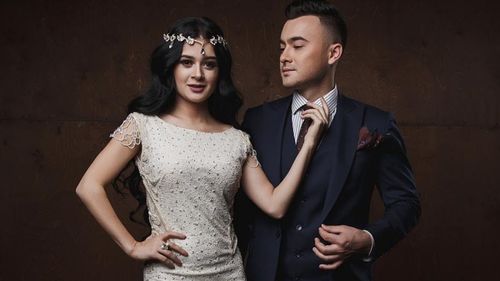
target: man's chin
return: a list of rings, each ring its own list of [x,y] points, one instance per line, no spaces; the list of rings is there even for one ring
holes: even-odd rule
[[[297,85],[296,81],[291,81],[286,79],[282,79],[282,85],[287,88],[292,88],[296,86],[297,86]]]

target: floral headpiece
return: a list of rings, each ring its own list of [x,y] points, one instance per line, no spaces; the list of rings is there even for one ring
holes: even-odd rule
[[[173,45],[175,41],[182,42],[186,41],[185,42],[190,45],[194,45],[194,43],[196,43],[200,44],[202,48],[201,50],[201,54],[205,56],[205,51],[204,46],[206,43],[199,40],[195,39],[190,36],[185,37],[182,33],[178,34],[163,34],[163,38],[165,42],[170,43],[168,48],[172,48]],[[226,49],[227,43],[226,41],[222,36],[218,35],[217,36],[213,36],[209,39],[209,43],[213,45],[214,46],[218,44],[222,44]]]

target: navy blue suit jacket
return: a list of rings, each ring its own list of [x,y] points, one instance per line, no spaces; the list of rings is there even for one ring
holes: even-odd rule
[[[356,101],[340,94],[335,117],[329,129],[334,136],[319,145],[329,145],[333,151],[329,169],[330,173],[324,206],[318,215],[324,224],[347,225],[368,230],[376,240],[371,258],[376,259],[403,238],[417,222],[420,215],[420,205],[411,168],[406,155],[405,146],[392,114]],[[275,281],[279,261],[281,234],[280,222],[267,216],[248,201],[244,195],[240,194],[237,199],[235,207],[235,220],[241,248],[244,255],[248,281]],[[282,181],[281,158],[284,125],[289,112],[292,97],[289,96],[248,110],[242,126],[249,134],[263,169],[271,182],[276,186]],[[359,257],[353,257],[345,262],[340,268],[332,272],[328,280],[371,280],[371,263],[362,261]],[[366,127],[372,132],[376,131],[384,135],[383,140],[377,147],[357,150],[361,127]],[[377,188],[385,206],[383,218],[373,222],[369,222],[370,201],[375,187]]]

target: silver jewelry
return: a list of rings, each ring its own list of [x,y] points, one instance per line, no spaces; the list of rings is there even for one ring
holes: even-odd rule
[[[250,153],[249,157],[253,158],[256,162],[255,166],[251,166],[249,167],[256,168],[260,166],[260,163],[257,157],[257,153],[255,149],[252,148],[251,152]]]
[[[170,250],[170,246],[169,242],[163,242],[160,248],[162,250]]]
[[[194,43],[196,43],[200,44],[202,48],[201,50],[201,54],[205,56],[205,52],[204,45],[208,42],[203,42],[195,39],[190,36],[186,37],[181,33],[179,34],[163,34],[163,38],[167,44],[168,42],[171,49],[175,41],[182,42],[186,41],[185,42],[190,45],[194,45]],[[218,35],[217,36],[213,36],[207,41],[214,46],[218,44],[222,44],[225,49],[227,45],[227,42],[222,36]]]
[[[210,40],[209,41],[211,44],[215,46],[217,44],[223,44],[225,47],[227,43],[222,36],[218,35],[216,36],[212,36]]]

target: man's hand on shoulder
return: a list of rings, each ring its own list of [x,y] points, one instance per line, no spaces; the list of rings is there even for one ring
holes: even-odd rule
[[[313,249],[314,253],[326,263],[320,264],[320,268],[326,270],[332,270],[337,268],[349,257],[354,254],[359,254],[364,256],[368,256],[372,245],[372,241],[370,235],[366,231],[345,225],[322,225],[319,229],[319,233],[322,239],[328,243],[324,244],[317,236],[315,239],[315,246]]]

